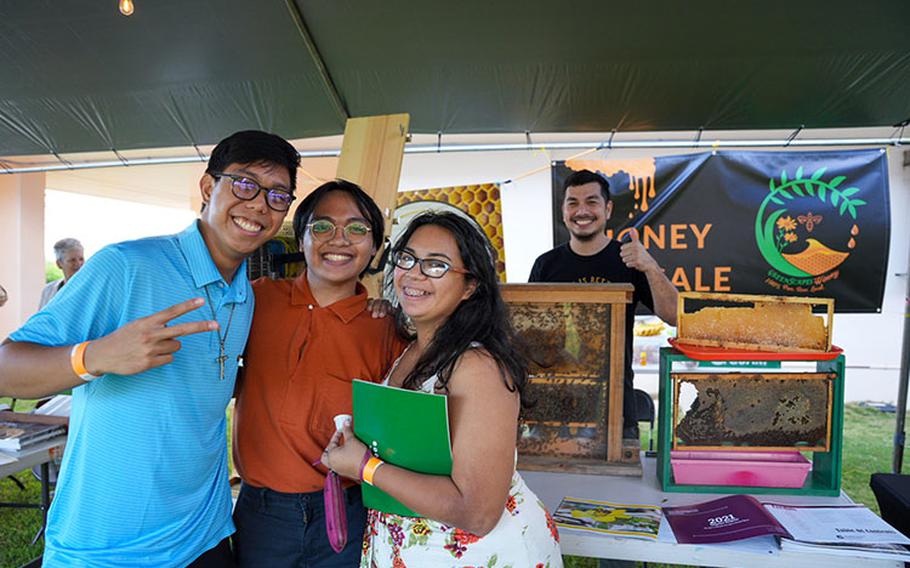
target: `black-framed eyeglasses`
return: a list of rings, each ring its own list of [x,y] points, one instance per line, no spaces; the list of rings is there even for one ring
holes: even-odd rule
[[[465,274],[472,274],[468,270],[457,268],[445,261],[434,258],[425,258],[421,259],[406,251],[399,251],[393,255],[393,263],[399,268],[408,271],[416,265],[419,265],[421,273],[427,277],[436,279],[441,278],[449,271]]]
[[[268,207],[276,211],[283,212],[288,210],[296,197],[287,190],[274,188],[267,188],[262,186],[254,180],[240,175],[223,172],[214,172],[210,174],[213,178],[226,177],[231,179],[231,187],[233,195],[239,199],[246,201],[250,201],[256,199],[263,190],[266,194],[266,203]]]
[[[331,221],[327,219],[319,219],[306,224],[307,228],[315,239],[324,242],[332,240],[336,234],[337,226]],[[357,221],[353,221],[342,228],[344,238],[352,244],[358,244],[367,238],[373,229],[365,223]]]

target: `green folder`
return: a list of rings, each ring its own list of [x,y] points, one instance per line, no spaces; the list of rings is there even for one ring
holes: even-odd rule
[[[452,456],[446,396],[392,387],[359,380],[353,380],[353,427],[356,436],[371,449],[374,454],[384,461],[416,472],[439,475],[452,475]],[[362,487],[363,502],[366,507],[403,516],[416,517],[420,516],[380,489],[363,482]]]

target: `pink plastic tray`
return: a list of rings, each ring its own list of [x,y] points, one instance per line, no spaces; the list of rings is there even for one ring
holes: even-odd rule
[[[724,451],[671,451],[671,465],[676,484],[762,487],[799,488],[803,486],[812,464],[798,452],[746,452]]]

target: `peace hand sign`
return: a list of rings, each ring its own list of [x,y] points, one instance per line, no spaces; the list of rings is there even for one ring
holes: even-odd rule
[[[218,323],[214,321],[197,321],[168,326],[169,322],[202,306],[205,301],[201,298],[195,298],[172,306],[149,316],[132,321],[108,335],[91,342],[85,351],[84,362],[87,370],[95,376],[110,373],[122,375],[132,375],[173,362],[173,353],[180,349],[181,345],[177,338],[197,333],[218,330]]]

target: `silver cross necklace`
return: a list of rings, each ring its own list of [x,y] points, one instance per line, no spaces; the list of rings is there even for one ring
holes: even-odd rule
[[[225,346],[232,320],[236,304],[232,302],[228,322],[223,335],[218,331],[216,331],[219,343],[219,355],[216,359],[220,369],[220,379],[222,382],[225,378],[225,364],[228,358],[225,353]],[[204,289],[212,315],[212,319],[217,322],[217,316],[208,288],[207,284]]]

